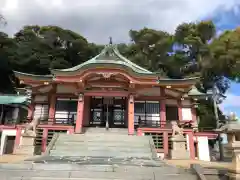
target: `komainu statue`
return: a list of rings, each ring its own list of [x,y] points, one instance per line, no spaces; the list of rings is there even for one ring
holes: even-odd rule
[[[195,121],[192,123],[192,127],[194,132],[198,132],[198,123],[199,122]]]
[[[171,121],[172,129],[172,136],[179,135],[183,135],[183,128],[180,128],[177,123],[176,121]]]
[[[36,129],[40,123],[40,118],[37,118],[33,119],[30,123],[26,123],[24,129],[23,135],[31,135],[36,136]]]

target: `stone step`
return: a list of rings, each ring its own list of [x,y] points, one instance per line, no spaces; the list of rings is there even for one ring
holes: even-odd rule
[[[51,156],[57,156],[55,155],[62,156],[78,156],[95,157],[115,157],[113,156],[120,157],[136,157],[140,158],[145,157],[153,157],[153,154],[150,152],[140,152],[122,151],[107,151],[109,150],[103,151],[90,151],[92,152],[86,151],[78,151],[80,152],[72,151],[67,151],[51,150],[50,153]]]
[[[51,156],[62,156],[62,157],[66,156],[70,157],[70,156],[74,157],[78,156],[95,157],[107,157],[124,158],[130,157],[141,158],[151,158],[153,157],[152,153],[142,153],[128,152],[108,151],[110,152],[104,151],[97,151],[87,152],[89,151],[83,152],[71,152],[67,151],[65,152],[63,151],[51,150],[50,153]]]
[[[45,180],[57,178],[61,179],[92,179],[96,180],[105,179],[119,179],[126,180],[131,179],[140,180],[150,180],[161,179],[165,178],[165,180],[170,180],[174,179],[187,180],[185,179],[192,180],[197,180],[196,176],[191,174],[170,174],[166,173],[162,174],[158,173],[156,174],[151,170],[146,170],[146,168],[142,168],[142,171],[134,172],[129,171],[113,172],[100,172],[78,171],[53,171],[49,170],[41,171],[26,170],[16,171],[10,170],[4,171],[0,171],[1,179],[10,179],[10,178],[14,179],[21,177],[21,180],[29,178],[34,179],[43,179]]]
[[[156,152],[152,153],[151,145],[152,141],[151,137],[147,137],[131,136],[126,135],[110,134],[112,135],[106,134],[93,133],[91,134],[76,134],[70,135],[64,134],[60,134],[52,149],[49,154],[52,156],[72,156],[76,157],[76,156],[99,157],[117,157],[122,158],[131,157],[144,158],[142,157],[148,158],[152,158]]]
[[[124,133],[128,134],[128,129],[120,128],[110,128],[107,130],[104,128],[84,128],[84,133],[89,133],[87,132],[94,133],[102,132],[107,133],[117,133],[115,132],[120,133]]]
[[[135,138],[134,136],[134,138],[130,136],[131,137],[125,136],[121,137],[117,136],[72,136],[74,137],[68,136],[59,136],[58,140],[59,139],[63,141],[69,141],[67,140],[74,141],[104,141],[104,142],[108,141],[131,142],[143,142],[147,140],[152,140],[151,137],[144,138],[146,137],[140,138]]]
[[[115,131],[117,130],[113,131],[115,130],[107,131],[100,131],[96,130],[98,131],[88,131],[84,132],[85,135],[94,134],[99,134],[112,135],[113,134],[114,135],[118,134],[119,135],[128,135],[128,132],[124,131]]]
[[[110,151],[127,152],[143,152],[147,153],[152,152],[150,148],[137,148],[127,147],[129,146],[124,147],[120,146],[121,147],[111,146],[113,147],[105,146],[73,146],[72,145],[71,150],[68,148],[70,147],[62,146],[56,146],[51,149],[53,150],[66,151],[66,150],[71,151],[75,151],[73,152],[80,151]]]
[[[92,133],[77,134],[73,134],[59,133],[59,137],[60,136],[64,137],[63,136],[67,137],[68,136],[75,137],[86,136],[90,137],[93,136],[97,136],[101,135],[102,136],[107,136],[105,137],[109,136],[113,136],[126,137],[135,138],[139,138],[140,136],[133,135],[123,134],[118,134],[117,132],[115,133],[110,133],[100,132],[94,133],[96,132],[90,132]]]
[[[19,177],[9,177],[6,179],[1,179],[4,180],[113,180],[110,178],[100,178],[96,177],[92,178],[70,178],[52,177],[33,177],[29,178]],[[192,180],[198,180],[195,176],[183,175],[179,175],[177,176],[166,176],[160,177],[161,179],[170,180],[187,180],[185,179]],[[114,178],[114,180],[144,180],[141,177],[137,178],[139,179],[130,177],[128,178],[117,178],[119,179]],[[145,180],[156,180],[153,178],[148,178]]]
[[[104,144],[109,145],[122,146],[126,146],[127,145],[135,147],[140,146],[148,146],[152,143],[148,141],[136,142],[132,141],[134,142],[114,141],[74,141],[68,140],[70,141],[64,140],[65,141],[61,140],[58,140],[54,143],[57,145],[106,145]]]
[[[144,143],[140,144],[136,143],[136,144],[116,142],[111,143],[111,142],[100,143],[98,142],[90,142],[86,143],[82,142],[77,143],[75,142],[56,142],[54,146],[54,148],[58,147],[67,148],[72,147],[70,148],[77,149],[82,148],[89,147],[89,149],[100,147],[105,148],[123,148],[140,149],[149,149],[149,143]]]
[[[9,171],[31,171],[29,170],[38,171],[45,171],[43,170],[52,171],[75,171],[96,172],[116,172],[120,173],[125,172],[138,172],[140,167],[143,170],[138,173],[145,173],[145,171],[153,171],[157,170],[156,174],[157,173],[162,174],[175,174],[188,173],[188,171],[184,169],[180,169],[173,166],[170,166],[164,163],[160,162],[159,163],[157,167],[153,164],[155,164],[153,160],[151,161],[153,165],[154,166],[149,167],[151,166],[144,167],[146,166],[141,166],[141,164],[136,163],[139,160],[136,160],[135,164],[135,166],[129,165],[119,165],[115,164],[111,165],[101,165],[95,164],[85,165],[81,165],[73,163],[20,163],[5,163],[0,165],[0,172]],[[147,161],[142,161],[145,162],[149,162]]]
[[[104,154],[111,153],[111,152],[115,154],[116,153],[132,153],[130,154],[136,153],[147,154],[152,153],[151,149],[139,150],[134,151],[128,150],[129,149],[119,151],[118,149],[113,150],[111,149],[103,149],[97,150],[99,149],[93,150],[82,150],[76,151],[78,150],[61,149],[55,148],[57,149],[53,149],[49,151],[51,152],[55,152],[66,153],[70,154],[71,153],[88,153],[90,154],[91,152],[95,154],[95,153],[99,152],[97,153]]]

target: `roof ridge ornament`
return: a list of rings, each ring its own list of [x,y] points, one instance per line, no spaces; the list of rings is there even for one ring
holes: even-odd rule
[[[111,35],[109,38],[109,45],[112,45],[113,44]]]
[[[115,53],[114,52],[113,48],[114,48],[112,40],[112,38],[110,35],[109,40],[109,44],[104,48],[106,48],[105,53],[105,55],[109,57],[113,57]]]

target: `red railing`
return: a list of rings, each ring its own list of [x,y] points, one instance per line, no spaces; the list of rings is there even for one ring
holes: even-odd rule
[[[172,131],[171,129],[161,128],[138,128],[137,130],[137,134],[140,136],[148,135],[152,136],[155,147],[158,153],[164,153],[164,157],[167,158],[169,157],[169,152],[172,148],[171,135],[172,137]],[[184,134],[185,136],[188,135],[189,150],[191,159],[195,159],[195,155],[194,140],[194,134],[192,129],[184,129]],[[186,143],[186,147],[187,149],[187,145]]]
[[[40,149],[37,154],[40,154],[41,152],[45,152],[46,149],[48,144],[53,136],[54,133],[59,132],[73,134],[74,132],[74,126],[66,125],[57,125],[57,124],[53,126],[52,124],[40,124],[37,129],[37,136],[35,139],[35,146],[40,148],[38,149]],[[17,129],[15,143],[15,148],[18,147],[18,146],[20,142],[21,133],[24,128],[24,125],[17,125],[16,128]]]

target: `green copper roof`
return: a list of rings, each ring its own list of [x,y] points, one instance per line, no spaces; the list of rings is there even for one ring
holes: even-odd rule
[[[105,46],[105,47],[101,52],[100,54],[89,60],[83,63],[78,65],[71,68],[65,69],[52,69],[53,73],[56,72],[71,72],[76,71],[87,66],[92,65],[96,66],[97,65],[112,64],[110,65],[124,66],[129,68],[133,70],[134,72],[142,74],[156,74],[152,72],[139,66],[122,56],[118,50],[116,45],[110,44],[109,44]]]
[[[189,96],[196,97],[204,96],[205,97],[211,95],[211,93],[210,92],[204,93],[199,91],[195,85],[194,85],[188,93]]]
[[[0,95],[0,104],[21,104],[28,103],[29,99],[27,96],[23,96],[11,95]]]
[[[30,77],[37,80],[52,80],[52,77],[54,76],[50,75],[38,75],[26,73],[15,71],[14,72],[15,76],[20,77],[18,76],[26,77]]]
[[[206,94],[201,92],[195,87],[197,86],[192,86],[191,90],[188,92],[189,97],[190,96],[195,96],[204,95]]]

